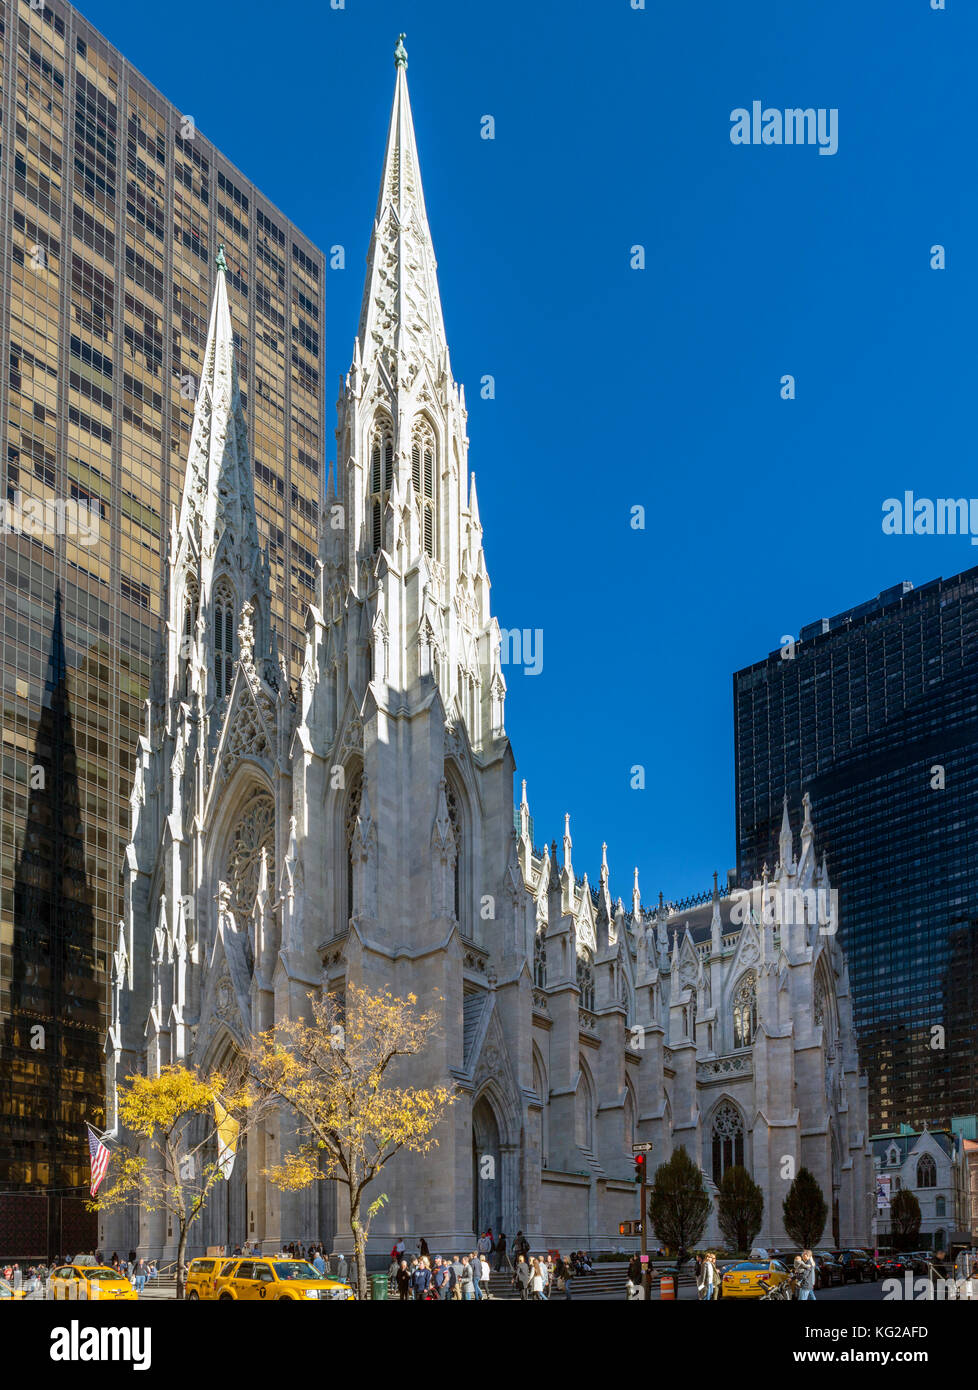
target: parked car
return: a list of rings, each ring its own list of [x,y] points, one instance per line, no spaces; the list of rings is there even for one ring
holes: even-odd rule
[[[78,1263],[56,1267],[51,1274],[52,1295],[54,1299],[91,1300],[137,1300],[138,1294],[128,1278],[110,1266],[100,1266],[79,1258]]]
[[[259,1301],[352,1300],[355,1296],[350,1285],[342,1281],[319,1276],[314,1267],[301,1259],[273,1258],[260,1260],[244,1259],[234,1260],[223,1266],[213,1285],[213,1291],[209,1296],[221,1301]]]
[[[739,1261],[727,1267],[721,1277],[721,1290],[723,1298],[761,1298],[766,1292],[765,1286],[774,1287],[791,1280],[791,1274],[780,1261],[770,1259],[765,1261],[757,1260]]]
[[[879,1268],[875,1260],[864,1250],[855,1249],[838,1251],[835,1257],[843,1270],[845,1283],[852,1282],[871,1282],[879,1277]]]
[[[188,1301],[208,1300],[214,1297],[215,1282],[226,1264],[230,1263],[222,1257],[195,1258],[190,1264],[185,1282],[185,1296]]]
[[[814,1250],[813,1255],[816,1266],[816,1289],[828,1288],[845,1284],[845,1277],[843,1268],[834,1255],[829,1250]]]
[[[886,1278],[902,1278],[905,1273],[914,1271],[915,1262],[912,1256],[904,1254],[890,1254],[882,1257],[878,1260],[881,1277]]]

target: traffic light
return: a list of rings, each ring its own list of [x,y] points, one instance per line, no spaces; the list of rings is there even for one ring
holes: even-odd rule
[[[641,1183],[645,1180],[646,1170],[646,1158],[645,1154],[634,1154],[635,1172],[635,1179],[636,1183]]]
[[[630,1233],[627,1228],[630,1227],[631,1223],[621,1222],[619,1225],[619,1235],[624,1236]]]

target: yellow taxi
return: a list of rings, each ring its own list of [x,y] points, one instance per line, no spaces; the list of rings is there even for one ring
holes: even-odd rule
[[[206,1295],[219,1301],[262,1301],[349,1300],[355,1297],[350,1285],[328,1277],[321,1277],[313,1266],[306,1261],[285,1257],[273,1257],[260,1259],[242,1258],[227,1262],[214,1281],[214,1292]]]
[[[791,1279],[791,1274],[779,1260],[741,1260],[724,1267],[721,1280],[721,1298],[761,1298],[767,1291],[763,1284],[774,1287]]]
[[[24,1288],[16,1288],[6,1279],[0,1278],[0,1301],[7,1300],[23,1300],[27,1295],[27,1290]]]
[[[235,1262],[224,1256],[210,1257],[212,1256],[197,1258],[191,1261],[185,1283],[185,1298],[193,1301],[215,1298],[215,1286],[218,1276],[226,1269],[230,1269]]]
[[[137,1300],[137,1293],[131,1282],[112,1267],[92,1264],[72,1264],[55,1267],[51,1275],[51,1286],[54,1299],[87,1300],[92,1301]]]

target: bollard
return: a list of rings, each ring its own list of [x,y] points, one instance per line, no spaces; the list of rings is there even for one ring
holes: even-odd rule
[[[676,1300],[676,1289],[674,1276],[670,1274],[661,1276],[660,1281],[660,1301],[671,1300]]]

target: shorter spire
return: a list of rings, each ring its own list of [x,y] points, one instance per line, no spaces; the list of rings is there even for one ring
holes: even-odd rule
[[[788,796],[785,792],[783,803],[783,812],[781,828],[779,839],[780,865],[786,872],[790,871],[793,860],[793,839],[788,810]]]
[[[715,955],[720,953],[722,949],[722,921],[719,896],[715,886],[712,909],[711,924],[711,952]]]
[[[802,860],[806,859],[810,855],[814,841],[814,827],[811,812],[811,800],[807,790],[802,797],[803,813],[803,822],[801,832]]]
[[[481,529],[481,523],[478,502],[476,487],[476,475],[472,471],[471,476],[469,499],[469,508],[472,527]]]
[[[557,848],[556,841],[554,838],[551,843],[550,852],[549,890],[552,892],[559,892],[561,888],[559,873],[557,866]]]

